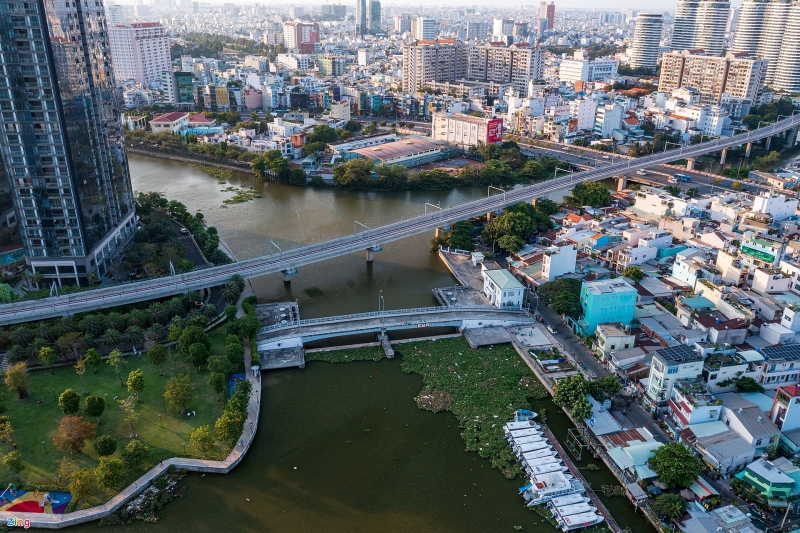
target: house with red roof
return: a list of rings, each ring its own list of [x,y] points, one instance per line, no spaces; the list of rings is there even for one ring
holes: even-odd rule
[[[188,113],[176,112],[171,112],[153,118],[149,123],[153,133],[159,133],[167,131],[174,133],[178,133],[183,127],[189,127],[190,121],[190,116]]]

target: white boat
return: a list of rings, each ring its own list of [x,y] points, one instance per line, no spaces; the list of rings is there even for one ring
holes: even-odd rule
[[[585,502],[561,506],[556,506],[554,510],[555,515],[561,518],[572,515],[582,514],[589,512],[596,512],[597,508]]]
[[[529,458],[533,459],[541,457],[552,457],[556,455],[554,451],[550,448],[541,448],[543,449],[534,450],[523,453],[519,453],[515,452],[520,458],[524,455],[526,459]]]
[[[561,458],[556,456],[552,456],[548,457],[544,457],[532,458],[524,457],[520,459],[524,467],[540,466],[548,464],[556,464],[561,465]]]
[[[583,528],[600,523],[605,520],[602,516],[592,512],[584,513],[565,517],[561,520],[558,520],[558,525],[564,532]]]
[[[552,498],[564,496],[571,494],[585,492],[584,487],[576,480],[568,479],[562,471],[536,475],[531,477],[531,483],[522,494],[529,506],[549,502]]]
[[[581,494],[574,494],[566,496],[554,498],[548,503],[548,507],[557,507],[575,504],[580,503],[587,503],[591,501],[588,497],[586,497]]]
[[[526,444],[522,446],[515,448],[515,452],[517,455],[522,454],[533,451],[545,449],[549,450],[554,452],[548,441],[539,441]]]
[[[535,428],[531,428],[521,429],[510,431],[506,431],[506,438],[510,440],[516,439],[522,437],[532,436],[537,435],[541,435],[541,432]]]
[[[559,463],[553,463],[549,464],[532,466],[527,466],[525,469],[531,476],[558,471],[563,473],[568,471],[567,467]]]
[[[526,429],[534,427],[534,423],[531,421],[512,421],[504,424],[504,431],[508,432],[521,429]]]
[[[525,444],[528,444],[536,442],[540,442],[543,440],[548,440],[539,435],[530,435],[532,436],[521,437],[514,439],[510,440],[510,444],[513,446],[517,446]]]

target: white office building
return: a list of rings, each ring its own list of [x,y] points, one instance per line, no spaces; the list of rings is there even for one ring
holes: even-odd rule
[[[108,31],[114,75],[118,83],[122,83],[128,80],[134,80],[139,83],[146,85],[160,82],[163,71],[171,71],[170,43],[164,27],[160,23],[152,22],[145,23],[119,24],[110,27]]]
[[[621,128],[622,121],[624,110],[623,106],[616,104],[605,104],[597,108],[594,126],[594,133],[602,138],[610,138],[614,129]]]
[[[411,20],[411,32],[413,40],[431,41],[436,39],[436,20],[420,17],[416,18]]]
[[[597,108],[597,100],[582,98],[571,101],[569,105],[570,111],[570,118],[577,119],[577,130],[592,130],[594,127]]]
[[[544,254],[542,266],[542,278],[549,282],[554,280],[559,276],[569,273],[573,273],[575,269],[577,257],[577,251],[573,243],[565,246],[553,246],[547,249]]]
[[[724,45],[725,32],[730,12],[730,2],[726,0],[678,0],[674,22],[673,33],[671,44],[672,50],[701,49],[710,55],[721,55]]]
[[[577,51],[573,59],[566,59],[562,61],[559,67],[559,81],[566,83],[574,83],[578,81],[589,82],[610,80],[616,77],[619,64],[618,59],[606,58],[602,58],[591,60],[586,58],[582,51]]]

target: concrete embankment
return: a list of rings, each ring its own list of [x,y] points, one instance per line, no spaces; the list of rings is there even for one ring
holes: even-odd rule
[[[187,157],[158,151],[145,150],[137,148],[128,147],[126,152],[134,154],[162,158],[187,163],[192,163],[210,166],[236,172],[241,172],[251,174],[255,174],[249,167],[245,166],[242,167],[234,165],[230,165],[200,158]]]

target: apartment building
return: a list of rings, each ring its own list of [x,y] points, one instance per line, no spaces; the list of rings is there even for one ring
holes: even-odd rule
[[[505,43],[492,42],[482,45],[469,47],[469,55],[467,77],[474,81],[502,84],[510,84],[520,94],[527,94],[529,81],[543,79],[544,67],[544,50],[531,46],[523,41],[506,47]]]
[[[681,344],[658,350],[654,354],[644,399],[651,407],[662,408],[667,406],[667,402],[672,396],[672,391],[676,382],[681,379],[694,379],[702,374],[703,366],[703,358],[690,346]]]
[[[750,107],[757,102],[763,88],[766,75],[767,60],[748,58],[744,53],[729,53],[724,56],[709,56],[704,54],[702,50],[684,50],[663,54],[662,59],[662,67],[658,91],[668,93],[684,87],[690,87],[697,90],[700,97],[698,102],[702,105],[719,105],[727,108],[732,116],[742,116],[749,113]]]
[[[297,22],[287,22],[283,24],[284,40],[287,50],[292,50],[297,49],[303,54],[313,54],[315,50],[314,44],[319,42],[319,26],[317,23]]]
[[[418,40],[402,47],[403,59],[403,83],[402,88],[404,92],[415,92],[425,87],[427,83],[432,81],[437,82],[454,81],[465,78],[467,71],[467,48],[462,41],[453,39],[443,40]]]
[[[144,85],[160,82],[163,71],[171,71],[170,45],[166,30],[160,23],[152,22],[120,24],[108,28],[108,37],[110,45],[114,75],[118,83],[122,83],[128,80],[133,80]]]

